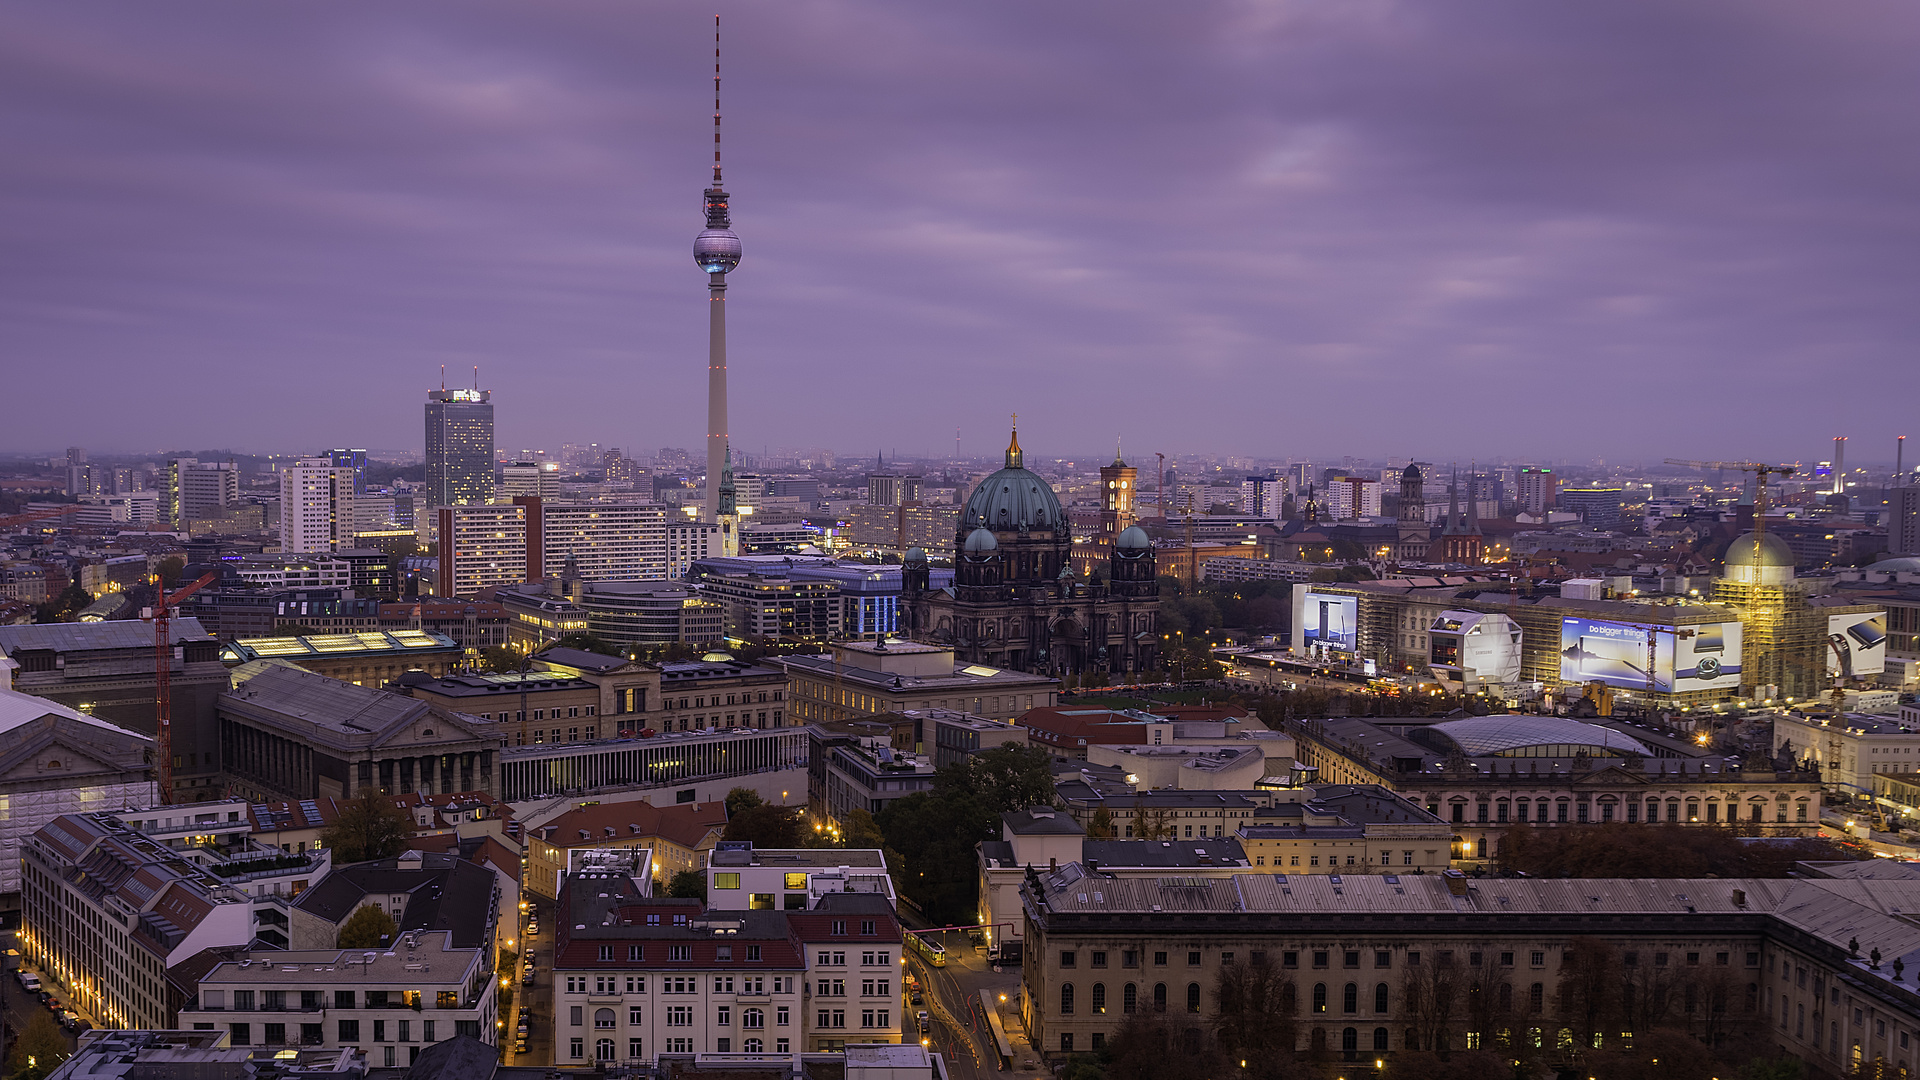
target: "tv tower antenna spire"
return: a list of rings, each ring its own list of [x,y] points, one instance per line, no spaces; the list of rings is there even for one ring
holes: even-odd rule
[[[732,516],[734,508],[722,501],[722,477],[728,470],[727,357],[725,307],[727,274],[737,266],[743,253],[740,238],[730,229],[729,196],[722,186],[720,86],[720,18],[715,15],[713,172],[712,184],[704,193],[705,229],[697,236],[694,248],[695,261],[708,276],[710,326],[709,363],[706,520],[721,525],[723,554],[735,554],[728,542],[734,535]]]

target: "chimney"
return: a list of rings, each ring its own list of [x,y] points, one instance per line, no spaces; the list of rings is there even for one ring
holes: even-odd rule
[[[1732,896],[1732,902],[1736,907],[1743,908],[1746,906],[1746,892],[1742,889],[1734,889]]]
[[[1468,879],[1464,873],[1456,869],[1448,869],[1443,873],[1450,895],[1456,897],[1466,897],[1468,893]]]

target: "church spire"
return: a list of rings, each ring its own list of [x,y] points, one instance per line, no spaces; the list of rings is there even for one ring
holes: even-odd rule
[[[1449,496],[1449,504],[1444,532],[1448,534],[1460,532],[1459,520],[1458,479],[1457,466],[1453,466],[1451,470],[1448,490]]]
[[[1024,468],[1023,461],[1023,453],[1017,439],[1017,412],[1013,417],[1013,427],[1009,445],[1005,455],[1005,467],[1011,469]]]

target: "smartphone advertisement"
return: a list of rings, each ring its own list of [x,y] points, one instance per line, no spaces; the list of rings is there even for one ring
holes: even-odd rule
[[[1826,669],[1829,677],[1838,676],[1846,678],[1872,676],[1882,673],[1885,669],[1887,637],[1885,611],[1863,614],[1829,615],[1828,622]]]
[[[1742,631],[1738,623],[1715,623],[1676,628],[1647,626],[1578,617],[1563,617],[1561,631],[1561,680],[1571,683],[1601,682],[1617,688],[1665,693],[1705,690],[1737,690],[1740,685]]]

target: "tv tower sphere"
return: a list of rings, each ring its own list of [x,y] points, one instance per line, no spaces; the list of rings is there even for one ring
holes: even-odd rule
[[[737,266],[742,256],[742,243],[737,235],[729,228],[708,228],[699,233],[694,244],[694,258],[701,269],[709,274],[726,274]]]

